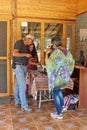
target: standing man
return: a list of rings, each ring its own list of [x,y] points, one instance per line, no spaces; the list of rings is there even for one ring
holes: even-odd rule
[[[15,104],[16,106],[17,104],[17,106],[21,104],[21,110],[26,112],[30,112],[33,110],[28,107],[28,102],[27,102],[25,93],[26,87],[25,76],[26,78],[26,66],[28,63],[29,56],[30,57],[32,56],[30,55],[28,50],[28,46],[33,43],[34,39],[34,36],[30,34],[29,34],[27,35],[22,39],[17,41],[16,42],[14,46],[13,55],[13,64],[12,66],[14,70],[14,72],[16,79],[16,84],[14,92]]]

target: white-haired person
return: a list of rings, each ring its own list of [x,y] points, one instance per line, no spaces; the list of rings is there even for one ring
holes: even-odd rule
[[[74,60],[72,54],[67,50],[61,46],[62,44],[61,40],[59,38],[55,37],[53,37],[51,41],[52,46],[53,45],[52,49],[48,49],[46,53],[46,66],[48,77],[49,90],[53,95],[55,105],[56,109],[56,112],[52,113],[51,112],[51,117],[59,119],[62,119],[63,117],[62,112],[66,110],[66,107],[64,105],[64,101],[63,94],[61,89],[67,87],[72,73],[74,68]]]
[[[27,101],[25,92],[26,88],[26,82],[25,80],[27,72],[26,67],[27,66],[29,57],[32,57],[31,53],[30,55],[29,52],[28,46],[34,42],[34,36],[30,34],[29,34],[27,35],[22,39],[17,41],[16,42],[14,46],[13,53],[13,61],[12,68],[13,68],[16,79],[16,85],[14,91],[14,95],[15,105],[21,105],[21,110],[27,112],[31,112],[32,110],[33,109],[29,108],[28,103]]]

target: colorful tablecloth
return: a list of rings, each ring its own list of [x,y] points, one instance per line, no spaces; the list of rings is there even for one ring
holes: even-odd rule
[[[30,90],[31,92],[30,91],[31,94],[34,98],[35,100],[37,98],[37,94],[38,88],[37,87],[38,85],[42,85],[43,87],[42,88],[43,90],[46,89],[45,86],[48,85],[48,79],[47,75],[41,72],[37,71],[33,71],[27,75],[29,76],[27,79],[27,83],[29,83]],[[74,83],[72,79],[71,79],[67,87],[68,88],[72,90],[73,90]]]
[[[44,87],[46,85],[48,85],[48,80],[47,75],[41,72],[37,71],[32,71],[31,73],[27,74],[27,79],[26,77],[27,81],[26,81],[28,85],[29,82],[29,87],[30,87],[29,91],[31,89],[31,94],[36,100],[37,94],[37,89],[38,91],[37,87],[38,85],[42,85]]]

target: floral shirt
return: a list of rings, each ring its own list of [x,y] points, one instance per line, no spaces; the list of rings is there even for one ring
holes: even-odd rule
[[[63,51],[64,50],[59,49],[55,49],[57,50],[54,50],[50,56],[46,61],[46,68],[48,76],[48,80],[49,88],[50,92],[56,87],[62,88],[67,87],[72,73],[74,68],[74,64],[75,62],[73,58],[71,53],[69,52],[71,51],[67,51],[66,55]]]

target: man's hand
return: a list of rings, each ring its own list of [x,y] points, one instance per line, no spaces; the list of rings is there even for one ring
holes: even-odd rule
[[[32,55],[28,53],[25,53],[25,56],[28,58],[32,57]]]

